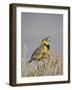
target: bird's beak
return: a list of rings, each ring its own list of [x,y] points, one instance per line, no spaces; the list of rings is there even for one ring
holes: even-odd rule
[[[47,39],[45,40],[47,40],[51,37],[49,36],[45,38]]]

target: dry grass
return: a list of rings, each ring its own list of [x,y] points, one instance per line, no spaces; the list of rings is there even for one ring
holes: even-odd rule
[[[48,55],[47,54],[46,58],[41,60],[42,61],[36,61],[38,60],[33,61],[30,63],[26,62],[22,63],[22,66],[21,69],[22,67],[21,72],[22,77],[36,76],[45,76],[58,75],[62,75],[63,73],[63,62],[61,57],[58,57],[56,53],[55,54],[55,50],[51,50],[50,55],[50,59]]]

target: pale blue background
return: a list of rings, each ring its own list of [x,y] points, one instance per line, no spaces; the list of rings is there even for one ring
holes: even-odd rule
[[[61,56],[63,56],[63,15],[61,14],[48,14],[32,13],[26,13],[22,12],[21,15],[21,50],[23,50],[24,44],[26,45],[26,48],[28,48],[26,60],[30,60],[30,58],[33,52],[40,44],[42,39],[46,37],[46,36],[50,36],[50,40],[51,40],[50,44],[52,48],[56,49],[57,54]],[[24,51],[22,51],[22,57],[23,57]]]

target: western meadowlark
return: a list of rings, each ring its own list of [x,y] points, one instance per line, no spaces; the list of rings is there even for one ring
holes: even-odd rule
[[[38,60],[39,61],[43,59],[47,56],[50,51],[50,46],[48,38],[50,37],[47,37],[41,41],[41,45],[34,51],[31,57],[31,61],[30,59],[29,63],[34,60]]]

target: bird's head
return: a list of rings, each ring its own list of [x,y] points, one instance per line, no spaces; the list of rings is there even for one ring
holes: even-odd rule
[[[48,41],[49,37],[50,36],[46,37],[46,38],[42,40],[41,44],[44,45],[49,45],[49,39]]]

